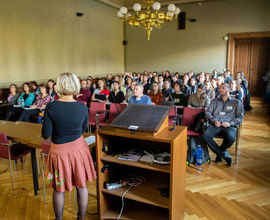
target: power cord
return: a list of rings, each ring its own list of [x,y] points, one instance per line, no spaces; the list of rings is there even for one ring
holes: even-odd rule
[[[120,220],[122,214],[124,209],[124,196],[125,196],[127,192],[131,190],[131,188],[136,187],[144,183],[145,182],[145,178],[141,176],[137,176],[135,177],[131,177],[127,178],[127,185],[129,185],[128,189],[123,193],[121,197],[122,203],[121,211],[120,212],[117,219]]]

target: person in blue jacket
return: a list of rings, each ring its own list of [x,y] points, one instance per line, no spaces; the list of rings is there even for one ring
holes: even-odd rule
[[[13,105],[8,108],[6,115],[4,119],[6,120],[13,121],[17,121],[18,118],[24,109],[25,108],[26,108],[33,104],[34,100],[35,100],[35,96],[34,94],[30,92],[30,84],[27,82],[23,84],[23,92],[19,97],[17,100],[17,105]]]
[[[136,85],[134,89],[134,96],[131,97],[129,101],[129,104],[147,104],[151,105],[152,103],[150,97],[148,95],[144,95],[143,93],[144,87],[143,89],[143,85]]]

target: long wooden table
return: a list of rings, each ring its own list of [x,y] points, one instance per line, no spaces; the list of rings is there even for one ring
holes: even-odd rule
[[[0,132],[7,134],[5,135],[15,141],[20,142],[27,145],[32,148],[31,149],[31,158],[32,168],[33,178],[34,194],[37,195],[38,193],[39,187],[38,180],[37,163],[36,152],[36,148],[41,148],[41,143],[44,139],[41,137],[41,133],[42,125],[40,124],[25,122],[13,122],[0,120]],[[89,132],[82,135],[85,137],[90,136]],[[93,144],[89,146],[92,148]]]

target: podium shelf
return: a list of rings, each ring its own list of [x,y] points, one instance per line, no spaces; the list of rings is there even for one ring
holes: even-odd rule
[[[138,161],[130,161],[120,160],[112,156],[108,155],[105,155],[101,157],[101,159],[102,161],[114,163],[123,165],[136,167],[151,170],[170,174],[170,165],[161,165],[144,162]]]
[[[142,185],[135,187],[131,188],[125,195],[124,198],[151,205],[167,209],[169,209],[169,198],[163,197],[160,193],[160,189],[167,187],[168,187],[166,184],[166,180],[159,180],[159,182],[157,178],[148,178]],[[112,195],[119,197],[121,197],[123,193],[127,190],[129,186],[125,187],[119,188],[118,189],[108,190],[103,188],[101,192]]]

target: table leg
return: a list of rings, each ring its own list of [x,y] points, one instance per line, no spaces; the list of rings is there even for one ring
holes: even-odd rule
[[[37,169],[37,165],[36,150],[37,149],[33,148],[31,150],[31,156],[32,168],[33,180],[34,190],[34,194],[36,195],[39,193],[37,192],[39,189],[38,178]]]

